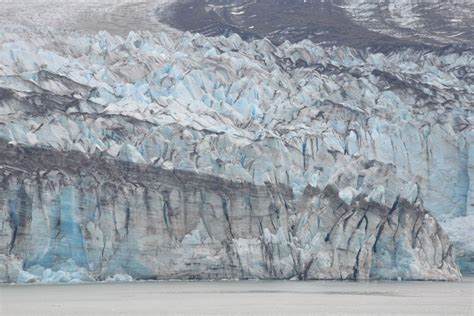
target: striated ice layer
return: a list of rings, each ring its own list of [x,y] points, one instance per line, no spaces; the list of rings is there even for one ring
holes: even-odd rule
[[[398,50],[388,55],[372,54],[348,48],[323,48],[308,41],[276,47],[266,40],[245,43],[238,36],[211,38],[188,34],[174,42],[164,34],[132,33],[125,39],[102,32],[94,36],[40,32],[28,37],[28,30],[13,32],[6,30],[0,33],[0,117],[1,161],[0,218],[3,224],[0,233],[4,264],[0,278],[11,281],[10,272],[19,267],[25,271],[36,265],[49,269],[70,259],[100,280],[126,273],[135,278],[351,278],[458,279],[453,249],[442,226],[450,233],[451,224],[458,228],[451,234],[464,269],[472,270],[472,235],[468,224],[473,211],[473,72],[474,52],[457,47],[435,51]]]
[[[472,24],[474,20],[473,9],[473,3],[469,0],[453,0],[449,1],[437,0],[400,0],[396,1],[384,0],[343,0],[343,7],[346,12],[356,23],[373,31],[398,38],[408,38],[411,40],[427,43],[441,43],[445,44],[463,43],[472,44],[473,35]]]

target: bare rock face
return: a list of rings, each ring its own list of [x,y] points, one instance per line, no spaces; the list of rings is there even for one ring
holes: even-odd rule
[[[372,54],[348,48],[323,48],[308,41],[276,47],[267,40],[244,42],[238,36],[214,38],[186,34],[175,43],[164,34],[132,33],[125,39],[102,32],[94,36],[40,32],[7,29],[0,33],[0,255],[0,277],[7,282],[16,276],[19,282],[60,282],[115,279],[183,278],[384,279],[456,280],[460,278],[453,247],[443,229],[453,220],[467,221],[472,212],[472,101],[472,51],[464,48],[430,51],[402,50],[390,55]],[[456,235],[455,244],[460,246],[466,267],[472,255],[468,233]],[[469,231],[462,224],[459,233]]]

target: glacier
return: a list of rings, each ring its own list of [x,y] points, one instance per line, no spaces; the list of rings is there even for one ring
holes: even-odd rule
[[[473,271],[474,169],[474,52],[467,46],[453,46],[436,49],[398,49],[386,55],[344,47],[323,47],[306,40],[276,46],[266,39],[244,42],[238,35],[210,38],[188,32],[174,40],[163,33],[131,32],[126,38],[103,32],[92,35],[36,29],[1,26],[0,43],[0,281],[7,282],[75,281],[145,279],[358,279],[458,280],[461,271]]]

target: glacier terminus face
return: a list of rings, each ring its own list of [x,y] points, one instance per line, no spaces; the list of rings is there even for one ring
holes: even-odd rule
[[[461,271],[474,271],[473,227],[474,223],[474,53],[466,45],[429,49],[401,48],[385,54],[345,47],[324,47],[307,40],[276,45],[265,38],[247,42],[236,35],[209,38],[198,34],[185,33],[172,39],[164,33],[131,32],[125,38],[102,31],[94,35],[3,26],[0,35],[0,276],[1,282],[75,282],[99,280],[157,279],[351,279],[459,280]]]

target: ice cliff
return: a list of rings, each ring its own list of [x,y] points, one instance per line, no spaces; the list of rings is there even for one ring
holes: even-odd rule
[[[82,280],[103,280],[125,273],[136,279],[294,278],[303,279],[421,279],[452,280],[460,278],[455,252],[463,269],[473,271],[474,167],[474,51],[460,46],[431,51],[408,49],[382,55],[341,47],[323,48],[309,41],[275,46],[265,39],[246,43],[237,36],[212,38],[187,33],[174,42],[164,34],[132,33],[125,39],[102,32],[94,36],[42,31],[3,29],[0,33],[0,273],[1,281]]]

